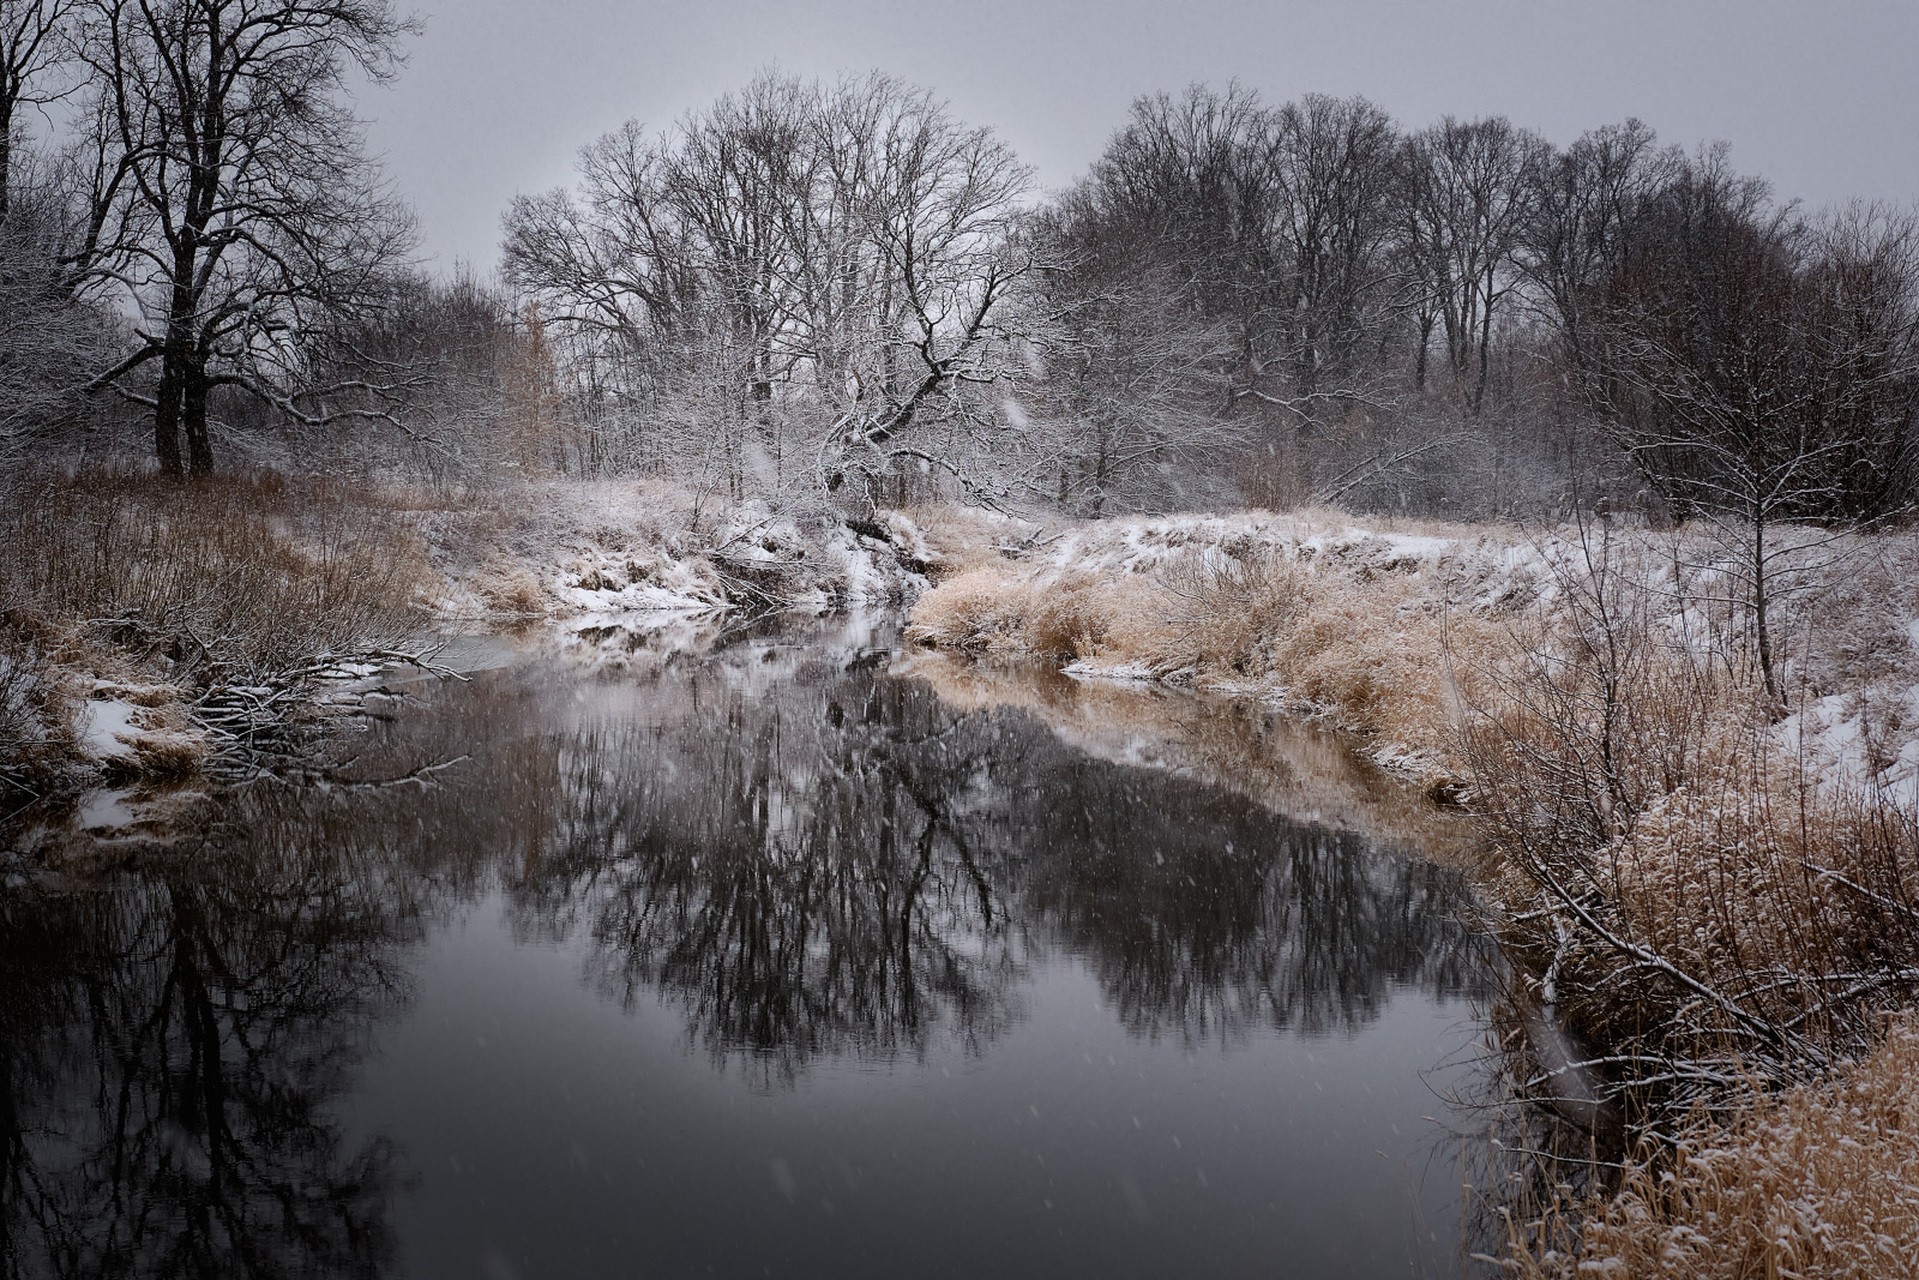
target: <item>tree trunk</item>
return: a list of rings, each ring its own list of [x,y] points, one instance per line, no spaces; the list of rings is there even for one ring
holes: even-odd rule
[[[162,355],[162,371],[157,390],[154,414],[154,435],[157,461],[163,475],[178,478],[184,474],[180,427],[182,391],[182,363],[176,353],[170,348]]]
[[[12,156],[11,126],[14,108],[13,102],[9,99],[0,102],[0,219],[4,219],[10,212],[11,164]]]
[[[1775,678],[1769,615],[1769,585],[1766,578],[1765,519],[1756,510],[1752,520],[1752,586],[1755,623],[1755,639],[1764,686],[1769,698],[1783,704],[1784,696]]]
[[[1471,397],[1470,409],[1472,416],[1477,417],[1481,412],[1488,385],[1491,336],[1493,321],[1493,304],[1490,294],[1494,281],[1489,270],[1486,282],[1488,296],[1478,335],[1478,366],[1476,382]]]
[[[202,357],[197,356],[184,375],[182,394],[182,417],[188,451],[187,466],[189,474],[196,476],[212,475],[214,467],[207,423],[209,388]]]
[[[198,383],[199,433],[204,437],[204,362],[198,359],[197,344],[194,339],[196,300],[189,286],[194,274],[195,256],[190,246],[176,245],[174,249],[171,293],[164,340],[162,373],[155,410],[156,451],[162,473],[176,478],[198,468],[183,466],[182,425],[192,444],[195,396],[191,392]]]
[[[1419,339],[1415,354],[1414,380],[1416,393],[1424,394],[1426,387],[1429,353],[1435,321],[1430,312],[1418,316]]]

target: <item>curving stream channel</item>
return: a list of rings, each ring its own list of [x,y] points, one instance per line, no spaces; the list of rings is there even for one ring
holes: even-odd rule
[[[1406,1276],[1459,1274],[1464,1262],[1456,1091],[1467,1086],[1491,969],[1462,876],[1404,851],[1424,818],[1396,789],[1312,731],[1199,698],[1078,686],[1053,675],[985,672],[895,651],[884,626],[846,620],[726,640],[583,632],[456,683],[413,686],[330,785],[251,784],[215,798],[171,840],[70,840],[49,872],[13,873],[0,906],[0,1276],[748,1277]]]

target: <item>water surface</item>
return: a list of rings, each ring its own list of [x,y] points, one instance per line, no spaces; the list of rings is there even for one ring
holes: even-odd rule
[[[0,897],[0,1244],[9,1276],[848,1277],[1409,1276],[1460,1271],[1459,1167],[1446,1141],[1447,1101],[1485,984],[1485,951],[1464,925],[1464,881],[1357,824],[1407,806],[1326,740],[1235,708],[1078,687],[1054,677],[942,675],[859,623],[679,648],[607,631],[449,686],[413,686],[328,786],[256,784],[216,798],[172,845],[73,842],[54,873],[21,878]]]

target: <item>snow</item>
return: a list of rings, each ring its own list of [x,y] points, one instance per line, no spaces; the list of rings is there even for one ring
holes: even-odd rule
[[[137,738],[142,734],[135,720],[141,709],[134,703],[114,696],[87,700],[82,706],[78,725],[80,750],[90,759],[102,762],[127,762],[135,758]]]
[[[1166,683],[1169,674],[1147,663],[1135,661],[1104,663],[1094,659],[1080,659],[1063,668],[1063,673],[1075,679],[1110,682],[1122,684]]]
[[[142,818],[131,790],[98,788],[85,793],[79,798],[73,823],[78,830],[90,833],[110,833],[134,827]]]
[[[508,513],[490,529],[446,528],[434,534],[435,556],[448,577],[439,599],[444,621],[507,614],[581,618],[622,614],[722,612],[744,602],[760,608],[768,601],[814,610],[909,600],[925,588],[925,579],[907,564],[932,564],[939,558],[910,517],[888,514],[879,520],[885,539],[857,533],[835,514],[778,511],[761,499],[727,502],[661,484],[592,481],[534,489],[523,497],[528,507]]]

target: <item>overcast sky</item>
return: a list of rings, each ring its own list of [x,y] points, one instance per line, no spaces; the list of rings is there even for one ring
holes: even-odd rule
[[[1562,144],[1587,128],[1636,114],[1671,142],[1730,141],[1737,166],[1769,177],[1781,194],[1820,204],[1855,197],[1919,200],[1919,0],[1187,0],[1183,3],[1074,0],[956,0],[943,4],[845,0],[424,0],[413,7],[428,23],[396,85],[369,92],[360,107],[402,193],[420,213],[425,251],[444,267],[461,258],[490,271],[496,258],[499,216],[512,195],[566,183],[577,148],[631,117],[662,126],[772,65],[810,76],[880,68],[938,91],[964,120],[994,126],[1052,187],[1073,181],[1097,154],[1139,93],[1236,78],[1278,101],[1309,91],[1370,96],[1410,127],[1451,115],[1504,114]]]

